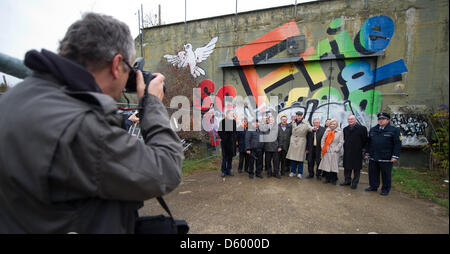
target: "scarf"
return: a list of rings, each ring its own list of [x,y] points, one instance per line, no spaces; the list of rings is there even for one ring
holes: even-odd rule
[[[324,146],[322,148],[322,156],[324,156],[327,151],[327,147],[333,142],[336,130],[329,130],[327,134],[325,140]]]

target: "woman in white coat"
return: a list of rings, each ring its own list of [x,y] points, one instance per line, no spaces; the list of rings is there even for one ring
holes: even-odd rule
[[[340,153],[344,143],[343,131],[338,127],[338,121],[335,119],[331,119],[329,127],[326,130],[323,136],[321,141],[322,147],[322,159],[320,163],[318,168],[323,171],[325,175],[325,179],[324,183],[331,183],[335,185],[337,181],[338,165]]]

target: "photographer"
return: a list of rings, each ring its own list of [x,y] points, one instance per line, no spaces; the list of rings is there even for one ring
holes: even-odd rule
[[[87,13],[81,19],[70,26],[58,49],[58,55],[46,50],[39,52],[34,50],[27,53],[23,62],[35,72],[0,98],[0,225],[0,233],[134,233],[137,210],[143,205],[143,201],[165,194],[175,189],[180,182],[183,151],[179,138],[170,127],[167,112],[162,102],[164,76],[158,73],[148,86],[148,95],[144,96],[145,85],[142,73],[138,70],[136,74],[137,93],[142,102],[140,125],[144,135],[144,142],[133,137],[120,127],[122,118],[117,112],[116,102],[127,82],[134,56],[134,43],[127,25],[109,16]]]

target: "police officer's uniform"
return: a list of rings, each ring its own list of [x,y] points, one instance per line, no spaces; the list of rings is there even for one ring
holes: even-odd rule
[[[382,178],[382,188],[380,194],[387,195],[391,188],[391,179],[393,162],[390,162],[392,158],[398,159],[401,151],[401,142],[400,129],[393,126],[391,126],[389,122],[383,129],[378,125],[370,129],[368,141],[366,147],[366,155],[369,155],[369,183],[370,187],[365,190],[368,191],[377,191],[380,184],[380,171]],[[379,119],[390,119],[390,115],[382,112],[377,115]]]

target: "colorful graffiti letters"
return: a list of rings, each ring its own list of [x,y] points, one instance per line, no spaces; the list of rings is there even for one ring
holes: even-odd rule
[[[375,16],[368,19],[363,25],[360,31],[359,37],[360,43],[366,50],[373,52],[384,50],[388,45],[394,33],[394,23],[391,18],[383,15],[378,15],[380,16]]]

